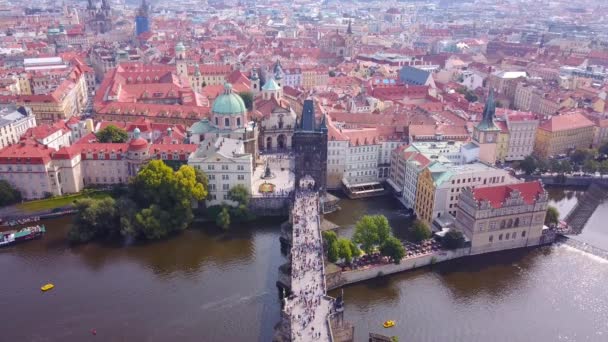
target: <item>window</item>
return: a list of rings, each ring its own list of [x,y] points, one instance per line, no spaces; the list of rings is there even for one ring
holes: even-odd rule
[[[237,170],[242,171],[244,171],[244,165],[237,165]]]
[[[208,180],[215,180],[215,175],[208,175]]]
[[[490,235],[489,237],[489,241],[490,243],[493,242],[493,235]]]
[[[222,189],[226,191],[229,190],[229,184],[223,184],[222,187]]]
[[[217,117],[215,119],[215,125],[218,126],[219,126],[219,121]]]
[[[502,240],[503,236],[503,234],[500,234],[499,236],[499,240]]]
[[[226,174],[222,175],[222,180],[229,180],[229,175],[224,175]]]
[[[508,240],[510,237],[510,233],[506,233],[505,238],[505,240]]]
[[[230,125],[230,120],[229,118],[225,118],[224,122],[224,126],[227,127],[231,126]]]
[[[244,175],[238,175],[237,178],[239,180],[244,180],[245,176],[244,178]]]
[[[523,239],[526,235],[526,231],[522,231],[522,234],[521,235]]]
[[[242,119],[238,118],[236,120],[237,127],[240,127],[241,125],[241,120]]]
[[[208,165],[208,168],[206,169],[210,170],[214,170],[214,168],[215,170],[214,165]]]
[[[228,170],[229,168],[229,166],[227,165],[222,165],[221,168],[223,170]]]

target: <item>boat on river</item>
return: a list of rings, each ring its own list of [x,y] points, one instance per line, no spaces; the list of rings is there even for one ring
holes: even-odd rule
[[[49,283],[47,284],[46,284],[41,287],[41,291],[45,292],[54,288],[54,284]]]
[[[384,322],[383,325],[384,328],[390,328],[395,326],[395,321],[391,320],[388,320]]]
[[[0,247],[4,247],[12,245],[17,243],[31,240],[39,238],[47,231],[44,225],[35,225],[37,226],[27,227],[19,230],[15,230],[4,232],[0,232]]]

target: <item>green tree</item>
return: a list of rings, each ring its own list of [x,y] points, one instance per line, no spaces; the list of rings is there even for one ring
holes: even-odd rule
[[[332,241],[337,241],[337,239],[338,239],[336,234],[334,231],[328,230],[329,231],[324,231],[322,232],[322,236],[323,240],[327,247]]]
[[[170,234],[187,228],[193,219],[192,206],[192,201],[202,201],[207,195],[207,190],[197,177],[194,168],[183,164],[176,172],[160,160],[152,160],[142,167],[136,176],[130,183],[128,196],[135,208],[128,213],[121,213],[121,221],[125,226],[120,228],[123,232],[148,239],[157,239],[165,237]],[[132,223],[126,224],[127,220],[132,220]]]
[[[600,146],[598,150],[600,154],[608,155],[608,143],[606,143],[601,146]]]
[[[329,77],[336,77],[336,72],[334,70],[330,70],[329,73]]]
[[[372,253],[376,247],[382,245],[387,240],[390,235],[391,229],[387,219],[382,215],[365,215],[356,223],[355,232],[353,236],[353,241],[361,245],[362,249],[368,254]]]
[[[395,264],[399,264],[401,260],[405,255],[406,250],[400,240],[392,236],[384,242],[380,248],[380,251],[383,256],[386,256],[391,258]]]
[[[560,161],[555,159],[551,159],[549,163],[549,168],[552,173],[561,173],[562,171],[562,165]]]
[[[574,163],[580,165],[584,164],[587,160],[593,159],[595,155],[595,151],[594,151],[590,149],[576,149],[570,156],[570,160]]]
[[[536,161],[538,170],[542,173],[545,173],[549,171],[550,167],[549,162],[545,159],[537,158]]]
[[[229,190],[228,194],[228,198],[233,201],[237,202],[241,205],[245,205],[246,206],[249,204],[250,196],[248,189],[243,185],[241,184],[237,184]]]
[[[117,209],[115,199],[109,198],[97,199],[85,198],[77,201],[75,204],[77,210],[72,227],[68,232],[68,239],[72,242],[87,242],[94,239],[114,237],[120,235],[120,217]]]
[[[124,143],[129,139],[128,134],[125,130],[120,128],[113,125],[109,125],[95,133],[97,141],[101,143]]]
[[[328,245],[328,260],[333,263],[337,262],[339,255],[340,250],[339,249],[339,245],[337,240],[332,240]]]
[[[555,226],[558,224],[559,220],[559,212],[556,208],[552,206],[548,206],[546,215],[545,220],[545,225],[550,226]]]
[[[219,214],[216,219],[216,224],[223,229],[226,230],[229,228],[230,224],[230,215],[229,211],[227,207],[223,207],[221,212]]]
[[[463,235],[462,232],[451,229],[446,233],[441,241],[442,242],[442,246],[447,249],[455,249],[460,248],[464,246],[465,240]]]
[[[538,167],[536,158],[532,156],[528,156],[525,158],[519,164],[519,168],[523,171],[528,175],[529,175],[535,172]]]
[[[589,159],[585,161],[583,167],[583,171],[587,173],[594,173],[598,171],[600,167],[600,163],[596,161],[593,159]]]
[[[478,96],[473,93],[469,91],[468,90],[465,94],[465,99],[469,102],[477,102],[478,98]]]
[[[339,258],[342,258],[348,264],[352,263],[353,252],[351,248],[351,241],[347,239],[343,238],[339,238],[337,241],[338,249],[338,254]]]
[[[420,242],[429,238],[432,236],[431,230],[425,222],[418,220],[415,220],[410,228],[410,235],[413,241],[416,242]]]
[[[562,173],[566,173],[567,174],[572,172],[573,171],[573,167],[571,162],[568,160],[562,160],[560,164],[560,166]]]
[[[601,162],[599,168],[599,172],[602,174],[608,174],[608,160],[605,160]]]
[[[0,180],[0,206],[4,206],[20,202],[22,198],[20,191],[14,188],[11,184],[4,180]]]
[[[254,109],[253,108],[253,93],[251,92],[239,92],[238,94],[243,100],[247,109],[250,110]]]

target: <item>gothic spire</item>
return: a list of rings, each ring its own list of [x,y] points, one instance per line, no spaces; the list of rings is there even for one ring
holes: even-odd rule
[[[351,21],[353,20],[349,19],[347,31],[346,33],[348,34],[352,34],[352,30]]]
[[[494,98],[494,92],[491,87],[489,93],[483,112],[482,120],[480,124],[476,127],[481,130],[496,130],[499,128],[495,125],[494,120],[495,116],[496,106]]]

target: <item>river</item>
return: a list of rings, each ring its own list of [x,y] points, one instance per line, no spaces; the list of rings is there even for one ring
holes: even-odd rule
[[[0,341],[84,341],[94,338],[107,341],[271,341],[274,325],[279,319],[280,306],[276,287],[277,267],[286,261],[280,252],[278,223],[259,223],[233,228],[227,233],[214,228],[192,229],[166,241],[125,246],[95,243],[71,248],[64,240],[71,218],[46,221],[48,232],[43,239],[0,249],[0,266],[4,272],[0,289],[0,305],[4,317],[0,322]],[[348,286],[344,290],[346,302],[345,318],[355,323],[356,341],[366,341],[369,331],[399,336],[400,341],[608,341],[608,262],[566,246],[550,246],[474,257]],[[349,235],[356,220],[364,214],[386,214],[396,235],[405,234],[409,221],[404,211],[389,197],[355,201],[341,200],[342,210],[326,217],[344,227],[340,234]],[[562,212],[573,206],[580,191],[568,189],[563,191],[550,191],[555,204]],[[607,211],[597,210],[586,229],[601,234],[606,231],[601,221],[608,219]],[[388,319],[397,320],[396,328],[384,329],[379,324]],[[43,294],[38,287],[52,281],[56,288]],[[95,329],[98,336],[92,336],[91,329]]]

